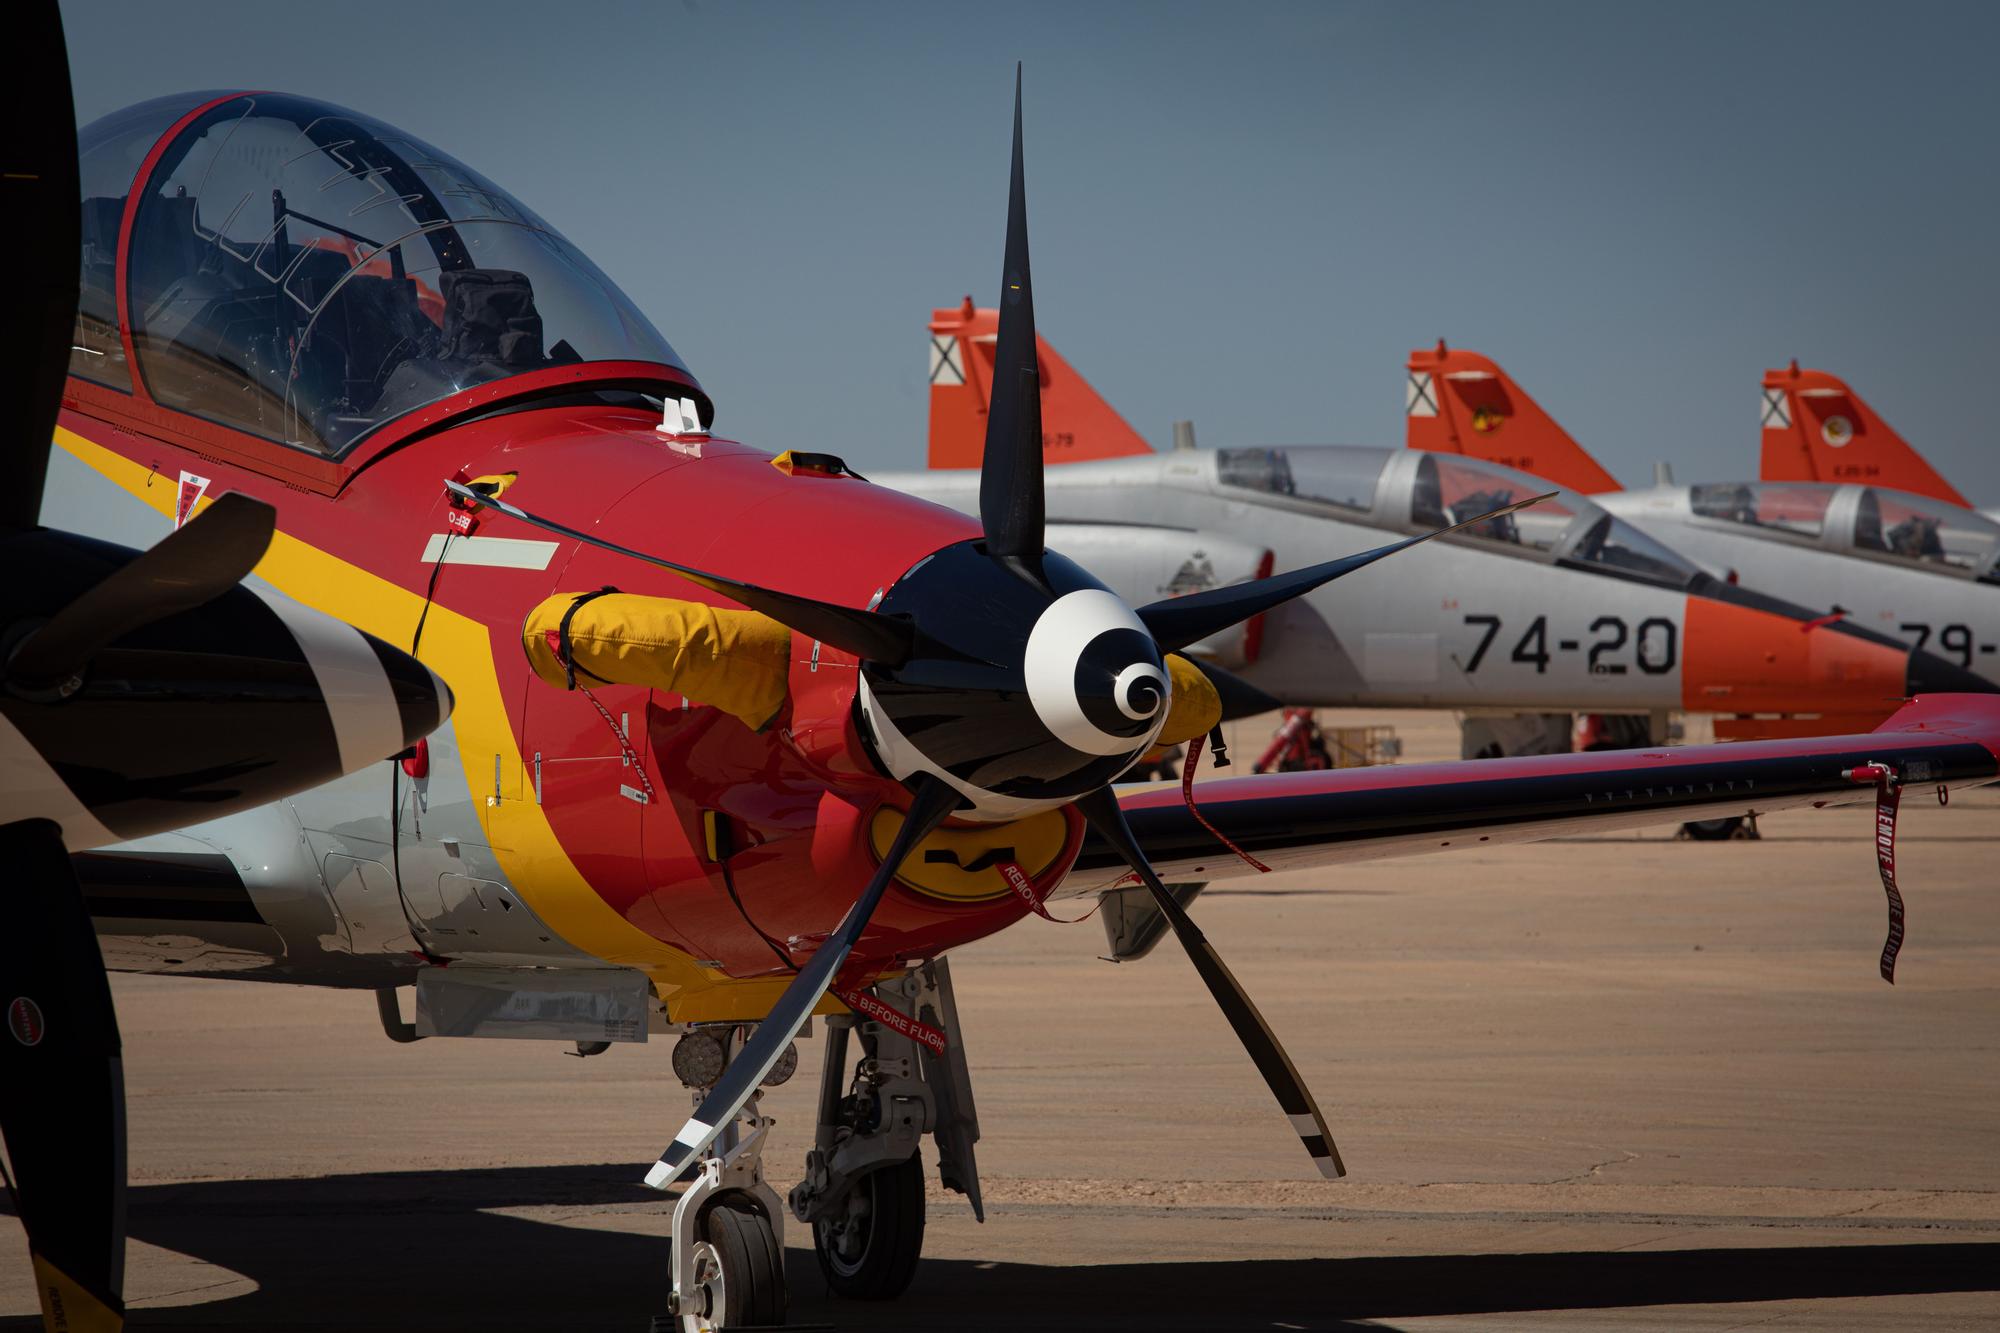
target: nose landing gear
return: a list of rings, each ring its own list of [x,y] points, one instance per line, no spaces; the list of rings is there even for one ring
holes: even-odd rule
[[[921,1138],[931,1135],[944,1185],[967,1196],[977,1218],[984,1221],[974,1149],[979,1132],[947,963],[936,960],[871,988],[873,997],[895,1012],[888,1023],[849,1014],[828,1017],[815,1145],[807,1157],[805,1179],[790,1193],[790,1213],[813,1228],[815,1256],[830,1291],[844,1299],[891,1300],[907,1288],[919,1264],[926,1218]],[[675,1206],[673,1221],[673,1282],[668,1315],[654,1320],[655,1333],[737,1333],[785,1325],[788,1301],[783,1259],[784,1206],[764,1177],[761,1156],[772,1121],[759,1113],[760,1092],[715,1144]],[[741,1029],[700,1028],[675,1058],[684,1080],[710,1086],[741,1047]],[[925,1028],[944,1035],[942,1052],[922,1040]],[[856,1036],[861,1051],[849,1074],[849,1034]]]
[[[784,1268],[782,1201],[763,1176],[761,1152],[773,1121],[760,1115],[761,1092],[752,1098],[735,1124],[720,1137],[677,1202],[672,1219],[673,1287],[668,1300],[668,1317],[654,1320],[654,1333],[718,1333],[784,1326],[789,1297]],[[740,1030],[732,1030],[721,1044],[727,1059],[741,1046]]]
[[[685,1297],[677,1297],[669,1307],[681,1311],[672,1326],[679,1333],[720,1333],[724,1330],[783,1327],[785,1321],[787,1298],[782,1247],[769,1219],[736,1201],[719,1198],[706,1210],[702,1225],[705,1238],[691,1248],[692,1281]]]

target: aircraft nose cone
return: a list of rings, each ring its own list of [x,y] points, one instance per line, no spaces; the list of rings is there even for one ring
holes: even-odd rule
[[[1914,649],[1909,653],[1906,671],[1905,692],[1911,696],[1935,693],[2000,693],[2000,685],[1964,667],[1922,649]]]
[[[1822,623],[1732,602],[1690,597],[1683,665],[1684,697],[1688,708],[1740,712],[1840,715],[1883,714],[1905,690],[1910,653],[1901,642],[1867,631],[1857,631],[1838,622]]]

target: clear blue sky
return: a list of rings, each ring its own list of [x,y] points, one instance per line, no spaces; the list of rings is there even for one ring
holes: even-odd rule
[[[347,1],[326,4],[64,0],[82,119],[170,90],[252,85],[323,97],[402,125],[496,178],[584,247],[649,313],[718,401],[722,430],[765,447],[829,448],[863,469],[919,466],[925,425],[925,315],[969,292],[990,305],[998,289],[1012,62],[1026,61],[1028,182],[1041,331],[1157,446],[1176,417],[1194,418],[1203,444],[1324,441],[1401,444],[1403,355],[1442,336],[1496,357],[1619,477],[1640,484],[1663,457],[1684,481],[1753,474],[1758,374],[1791,358],[1843,374],[1975,502],[2000,502],[1992,383],[2000,369],[2000,170],[2000,5],[1779,3],[889,4]]]

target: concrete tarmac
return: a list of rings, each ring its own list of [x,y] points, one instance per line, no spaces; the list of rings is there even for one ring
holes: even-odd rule
[[[1768,818],[1762,841],[1694,845],[1660,832],[1451,854],[1219,886],[1194,911],[1288,1045],[1331,1120],[1351,1176],[1323,1183],[1172,942],[1136,965],[1103,964],[1098,923],[1063,928],[1034,920],[953,957],[982,1122],[987,1224],[933,1184],[925,1266],[900,1302],[860,1307],[827,1297],[801,1227],[788,1233],[793,1321],[872,1329],[1970,1329],[2000,1324],[2000,792],[1963,795],[1944,810],[1917,791],[1906,797],[1901,863],[1910,930],[1896,987],[1875,975],[1885,918],[1866,806]],[[642,1331],[665,1302],[667,1206],[636,1183],[688,1110],[662,1040],[578,1061],[553,1044],[438,1040],[397,1047],[380,1035],[370,996],[237,983],[119,977],[131,1110],[133,1328]],[[782,1192],[795,1181],[810,1135],[818,1040],[802,1045],[802,1075],[773,1095],[772,1175]],[[35,1302],[18,1224],[0,1215],[0,1316],[27,1316]],[[1435,720],[1396,718],[1417,755],[1449,744]]]

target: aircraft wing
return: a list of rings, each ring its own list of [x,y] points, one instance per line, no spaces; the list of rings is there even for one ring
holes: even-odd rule
[[[1818,738],[1629,750],[1219,778],[1199,776],[1193,789],[1201,815],[1238,846],[1275,870],[1292,870],[1478,846],[1796,808],[1871,802],[1875,786],[1843,776],[1844,771],[1875,762],[1892,768],[1911,795],[1991,783],[2000,777],[2000,696],[1934,694],[1907,704],[1872,733]],[[1223,845],[1187,808],[1177,787],[1120,792],[1120,806],[1163,880],[1216,882],[1261,873]],[[1126,868],[1109,846],[1092,837],[1058,895],[1079,897],[1109,888],[1126,878]]]

